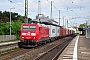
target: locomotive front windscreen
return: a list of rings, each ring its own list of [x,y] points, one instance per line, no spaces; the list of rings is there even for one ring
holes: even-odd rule
[[[22,29],[24,30],[28,30],[29,28],[29,26],[23,26]]]
[[[22,29],[25,30],[36,30],[36,26],[23,26]]]
[[[30,26],[30,30],[36,30],[36,26]]]

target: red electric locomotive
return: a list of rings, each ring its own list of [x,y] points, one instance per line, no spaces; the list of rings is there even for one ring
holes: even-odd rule
[[[34,47],[38,45],[38,44],[47,40],[49,40],[49,29],[46,25],[38,23],[33,24],[29,24],[23,23],[20,30],[20,43],[19,41],[18,45],[20,48],[23,47]]]

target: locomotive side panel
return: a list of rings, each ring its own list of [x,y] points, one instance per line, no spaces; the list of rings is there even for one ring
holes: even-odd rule
[[[49,28],[41,26],[40,28],[39,26],[39,38],[40,36],[39,41],[44,41],[49,39]]]

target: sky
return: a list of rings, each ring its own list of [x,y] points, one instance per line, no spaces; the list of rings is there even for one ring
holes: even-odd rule
[[[54,20],[58,22],[59,21],[58,17],[59,19],[59,9],[60,11],[60,25],[63,26],[63,18],[64,20],[64,27],[65,25],[65,21],[68,20],[68,26],[76,26],[76,22],[78,26],[81,24],[85,23],[87,19],[88,21],[89,19],[89,23],[90,22],[89,18],[90,20],[90,0],[40,0],[41,2],[41,13],[46,15],[47,16],[51,17],[50,16],[51,12],[50,8],[51,9],[50,3],[51,4],[50,2],[52,1],[52,16]],[[16,9],[11,9],[11,12],[15,12],[23,16],[25,15],[24,9],[25,11],[24,7],[26,6],[24,6],[25,0],[0,0],[0,11],[10,11],[10,8],[14,8]],[[33,18],[31,19],[35,19],[35,18],[38,13],[38,0],[28,0],[28,17]],[[10,2],[11,1],[13,2]]]

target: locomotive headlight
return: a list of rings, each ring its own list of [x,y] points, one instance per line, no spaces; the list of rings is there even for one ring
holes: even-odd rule
[[[35,37],[34,38],[35,40]]]
[[[22,38],[24,38],[23,36]]]
[[[36,33],[31,33],[31,36],[36,36]]]
[[[22,33],[22,35],[26,35],[26,33]]]

